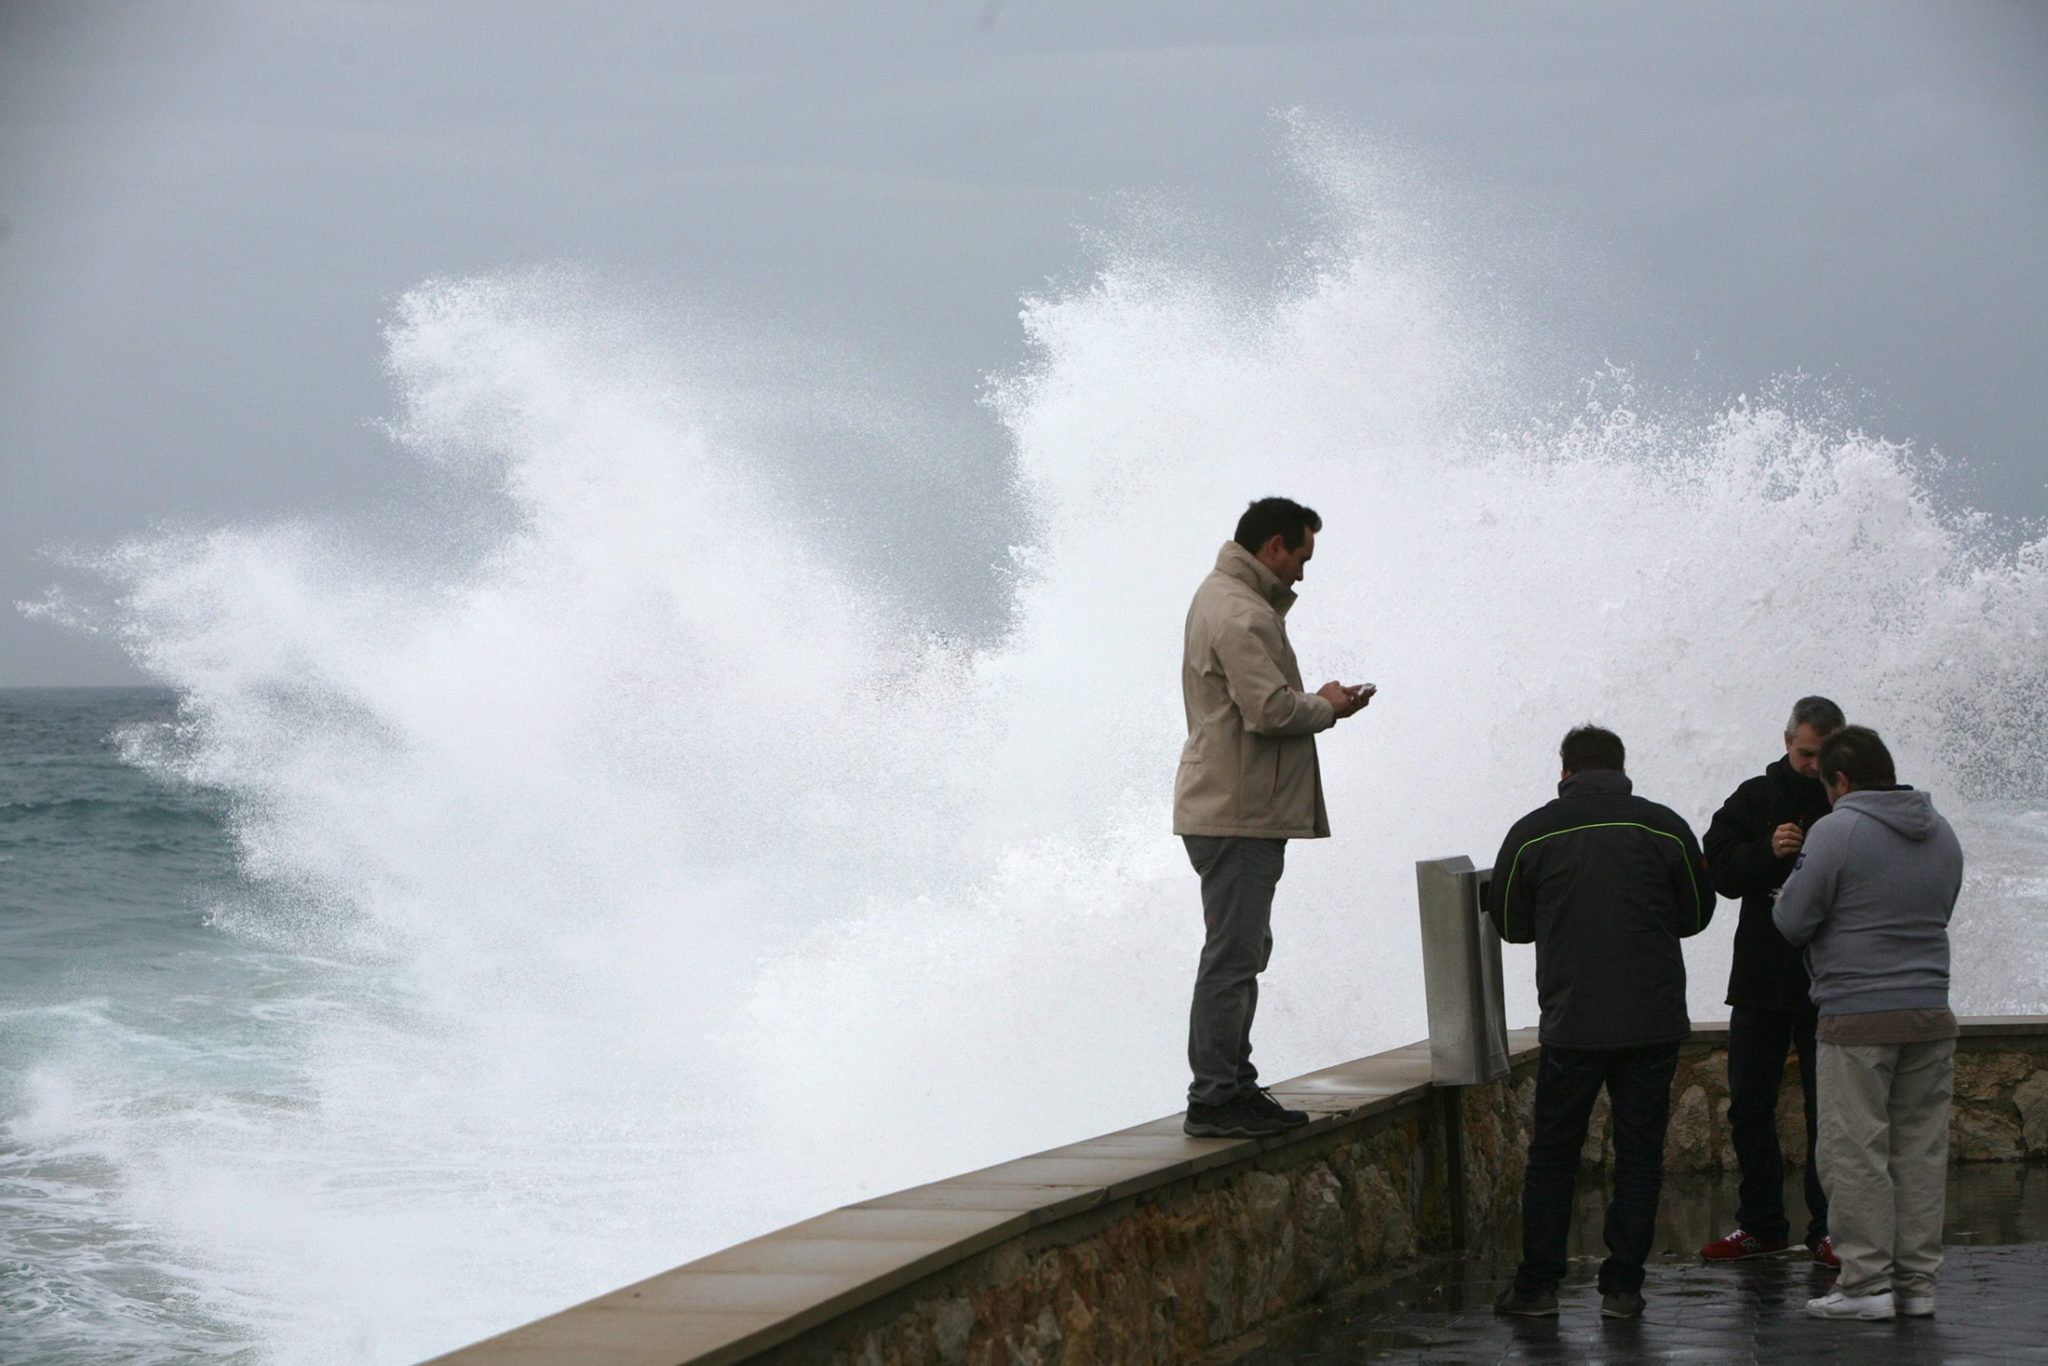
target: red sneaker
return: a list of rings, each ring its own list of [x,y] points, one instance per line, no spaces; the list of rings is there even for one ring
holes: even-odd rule
[[[1759,1237],[1738,1228],[1723,1237],[1707,1243],[1698,1250],[1701,1257],[1709,1261],[1731,1261],[1783,1253],[1790,1245],[1786,1238],[1768,1239]]]
[[[1823,1237],[1811,1250],[1811,1258],[1814,1263],[1832,1269],[1839,1269],[1841,1264],[1832,1246],[1832,1235]]]

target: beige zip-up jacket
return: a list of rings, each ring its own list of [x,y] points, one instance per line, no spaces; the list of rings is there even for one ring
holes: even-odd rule
[[[1335,724],[1335,710],[1327,700],[1306,690],[1283,621],[1297,594],[1234,540],[1220,549],[1215,568],[1198,587],[1186,619],[1182,679],[1188,733],[1175,783],[1174,834],[1312,839],[1329,835],[1313,734]]]

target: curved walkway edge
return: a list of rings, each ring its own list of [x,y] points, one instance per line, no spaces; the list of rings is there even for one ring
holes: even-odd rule
[[[742,1361],[871,1364],[1029,1360],[1170,1361],[1196,1357],[1300,1308],[1488,1236],[1514,1210],[1533,1085],[1534,1031],[1510,1035],[1512,1071],[1499,1081],[1471,1087],[1433,1088],[1426,1041],[1276,1083],[1274,1093],[1316,1116],[1308,1126],[1269,1140],[1188,1139],[1176,1115],[832,1211],[697,1260],[444,1356],[446,1366],[713,1366]],[[1954,1160],[2015,1160],[2048,1155],[2048,1017],[1995,1017],[1964,1020],[1952,1128]],[[1725,1026],[1698,1027],[1682,1052],[1666,1163],[1673,1172],[1732,1168],[1725,1122]],[[1587,1161],[1601,1163],[1602,1116],[1597,1113]]]

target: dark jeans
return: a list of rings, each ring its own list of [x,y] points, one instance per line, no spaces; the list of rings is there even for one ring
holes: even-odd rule
[[[1270,916],[1275,890],[1284,869],[1285,839],[1183,836],[1191,863],[1200,877],[1206,932],[1191,1004],[1188,1055],[1193,1078],[1189,1093],[1190,1103],[1217,1105],[1256,1085],[1258,1072],[1251,1062],[1250,1032],[1258,998],[1257,975],[1266,968],[1271,952]]]
[[[1604,1232],[1609,1254],[1599,1271],[1599,1291],[1640,1291],[1645,1263],[1652,1246],[1661,1187],[1663,1155],[1678,1043],[1614,1050],[1567,1049],[1544,1045],[1540,1052],[1530,1147],[1523,1194],[1523,1254],[1514,1282],[1520,1292],[1553,1291],[1564,1276],[1577,1173],[1592,1107],[1603,1084],[1610,1098],[1615,1161]]]
[[[1817,1108],[1816,1012],[1811,1006],[1794,1012],[1732,1007],[1729,1031],[1728,1070],[1730,1095],[1729,1118],[1733,1144],[1741,1171],[1737,1223],[1744,1230],[1763,1239],[1789,1238],[1790,1226],[1783,1197],[1784,1167],[1777,1125],[1777,1103],[1788,1050],[1797,1047],[1804,1104],[1806,1151],[1804,1193],[1808,1216],[1806,1242],[1816,1245],[1827,1232],[1827,1203],[1816,1158]]]

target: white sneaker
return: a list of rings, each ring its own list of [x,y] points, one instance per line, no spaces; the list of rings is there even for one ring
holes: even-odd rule
[[[1925,1295],[1897,1295],[1896,1300],[1896,1311],[1901,1317],[1932,1317],[1935,1312],[1935,1296],[1930,1293]]]
[[[1889,1320],[1895,1317],[1894,1297],[1889,1290],[1872,1295],[1862,1296],[1847,1296],[1836,1290],[1807,1302],[1806,1313],[1811,1317],[1832,1319]]]

